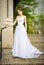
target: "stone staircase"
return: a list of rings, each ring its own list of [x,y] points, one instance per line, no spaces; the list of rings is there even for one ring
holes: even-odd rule
[[[41,55],[37,58],[29,59],[31,58],[27,59],[19,58],[12,57],[11,50],[11,48],[3,48],[2,51],[2,57],[0,65],[44,65],[44,54]],[[28,35],[33,45],[39,49],[40,50],[44,52],[44,36],[40,35]]]

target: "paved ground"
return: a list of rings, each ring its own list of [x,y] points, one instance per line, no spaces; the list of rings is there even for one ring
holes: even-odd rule
[[[17,58],[13,58],[11,54],[11,48],[5,48],[3,49],[2,50],[2,57],[0,65],[2,64],[3,65],[44,65],[44,54],[43,54],[36,59],[36,58],[31,59],[27,59]],[[28,33],[28,36],[30,39],[33,45],[39,49],[44,52],[44,36],[40,35],[29,35]]]

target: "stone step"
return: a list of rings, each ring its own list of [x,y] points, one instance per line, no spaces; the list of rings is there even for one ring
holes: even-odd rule
[[[7,60],[3,60],[1,64],[5,64],[3,65],[8,64],[12,65],[15,64],[34,64],[32,65],[37,64],[44,64],[44,63],[43,59],[41,63],[41,61],[34,60],[32,61],[28,60],[24,61],[26,60],[21,61],[21,58],[20,61],[16,61],[19,60],[19,59],[14,58],[17,60],[10,60],[12,61]]]
[[[3,49],[2,52],[3,50],[2,57],[1,64],[4,65],[9,64],[7,65],[11,64],[9,65],[15,65],[13,64],[17,65],[18,64],[20,65],[23,64],[21,65],[25,64],[29,64],[33,65],[38,64],[44,64],[44,54],[41,55],[37,58],[28,59],[18,58],[13,57],[15,58],[13,58],[11,53],[11,49]]]
[[[40,34],[28,34],[29,39],[33,42],[44,42],[44,35]]]
[[[7,56],[9,55],[5,55],[3,59],[2,57],[1,63],[4,63],[2,64],[9,62],[9,63],[13,62],[11,63],[18,62],[34,62],[32,63],[37,62],[35,63],[39,62],[44,63],[44,57],[40,56],[42,57],[32,59],[28,59],[16,58],[14,57],[13,59],[12,55],[10,56],[11,55]]]

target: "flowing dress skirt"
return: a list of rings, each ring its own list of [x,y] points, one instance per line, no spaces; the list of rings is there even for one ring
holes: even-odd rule
[[[40,56],[40,54],[44,53],[42,52],[31,44],[30,39],[28,38],[26,30],[24,26],[22,25],[17,25],[15,30],[14,35],[12,47],[12,56],[15,57],[28,58],[38,58],[36,57]]]

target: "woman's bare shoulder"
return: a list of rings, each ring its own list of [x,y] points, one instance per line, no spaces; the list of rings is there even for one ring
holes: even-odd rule
[[[25,14],[24,17],[25,18],[26,18]]]
[[[27,18],[25,17],[27,16],[23,15],[24,18]],[[16,16],[16,18],[19,18],[19,16]]]

